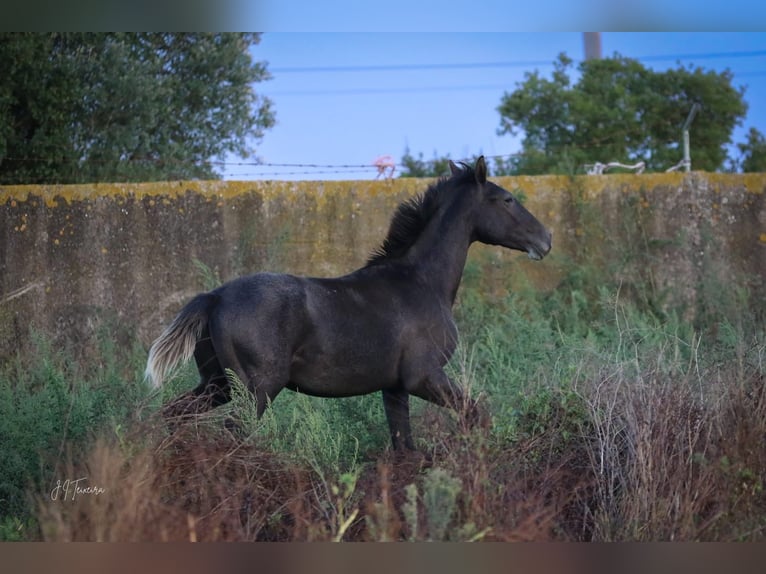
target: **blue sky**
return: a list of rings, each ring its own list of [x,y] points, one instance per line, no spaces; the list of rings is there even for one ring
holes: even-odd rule
[[[496,109],[504,92],[513,90],[527,72],[537,69],[549,76],[554,60],[561,51],[577,61],[584,57],[582,32],[546,33],[483,32],[473,33],[393,33],[265,32],[252,57],[266,61],[274,79],[256,86],[257,91],[273,100],[278,122],[256,146],[256,156],[267,165],[226,165],[224,175],[228,179],[374,179],[375,168],[348,168],[340,166],[368,166],[380,155],[389,154],[398,162],[407,146],[415,156],[421,151],[428,160],[436,154],[461,159],[475,154],[504,155],[519,151],[520,138],[497,134],[499,115]],[[746,119],[733,135],[734,143],[743,141],[745,132],[752,126],[766,134],[766,33],[651,32],[631,33],[604,32],[601,36],[603,56],[618,54],[638,59],[655,70],[691,64],[714,70],[731,69],[736,86],[746,85],[745,99],[750,106]],[[229,158],[233,162],[252,162],[252,158],[244,160]],[[692,125],[692,163],[694,142]]]

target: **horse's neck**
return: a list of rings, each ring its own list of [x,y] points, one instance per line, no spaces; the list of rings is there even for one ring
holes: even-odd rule
[[[431,286],[431,291],[452,306],[462,277],[471,240],[471,230],[465,217],[450,216],[454,214],[443,214],[440,218],[430,223],[412,249],[410,255],[415,266],[421,271],[421,275]]]

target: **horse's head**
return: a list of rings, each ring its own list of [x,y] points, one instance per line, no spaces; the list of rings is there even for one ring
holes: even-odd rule
[[[467,182],[472,188],[472,198],[474,207],[471,213],[474,227],[473,238],[485,244],[498,245],[525,252],[531,259],[540,260],[551,250],[551,234],[510,192],[487,180],[487,169],[483,155],[477,161],[473,169],[463,163],[466,169],[462,169],[450,161],[450,168],[454,178],[464,178],[472,172],[475,181]]]

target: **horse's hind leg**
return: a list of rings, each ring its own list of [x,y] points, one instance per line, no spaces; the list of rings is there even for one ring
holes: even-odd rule
[[[170,418],[200,414],[230,401],[231,397],[230,385],[225,373],[220,364],[207,329],[206,328],[195,347],[194,356],[200,375],[200,381],[198,386],[176,398],[163,409],[163,416]]]
[[[267,361],[261,360],[257,368],[253,361],[243,361],[243,371],[246,377],[244,381],[248,389],[254,396],[256,403],[256,415],[259,420],[266,409],[281,391],[286,387],[289,377],[289,366],[280,367],[277,362]]]
[[[259,344],[251,340],[234,345],[230,340],[220,344],[217,355],[219,362],[231,370],[253,395],[256,402],[256,415],[260,419],[265,410],[287,384],[289,380],[289,357],[283,354],[279,348],[272,348],[271,342]]]

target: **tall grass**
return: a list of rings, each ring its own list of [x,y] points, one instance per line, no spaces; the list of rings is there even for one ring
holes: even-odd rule
[[[116,349],[105,331],[87,366],[39,338],[35,356],[17,359],[0,370],[0,534],[5,538],[60,540],[714,540],[764,540],[766,525],[766,388],[763,308],[742,289],[708,290],[715,301],[700,301],[693,321],[681,310],[666,310],[648,282],[642,287],[606,283],[593,267],[572,265],[559,290],[543,293],[524,285],[510,295],[488,296],[480,289],[478,274],[469,266],[456,310],[462,342],[447,370],[485,405],[491,416],[491,425],[467,429],[458,415],[414,399],[411,413],[419,454],[401,457],[391,452],[380,396],[330,400],[284,392],[258,421],[251,396],[236,379],[232,403],[173,430],[156,416],[162,402],[197,382],[192,365],[182,370],[159,395],[152,395],[142,382],[143,348]],[[104,491],[99,494],[85,493],[73,500],[50,500],[57,479],[81,477]]]
[[[30,356],[16,358],[0,368],[0,487],[0,537],[11,539],[24,536],[32,525],[29,493],[50,492],[68,460],[83,456],[95,437],[117,436],[126,431],[140,416],[146,393],[141,382],[140,364],[146,353],[137,345],[121,351],[116,349],[106,333],[102,332],[91,363],[86,365],[72,361],[70,352],[54,347],[46,337],[34,336],[34,350]]]

